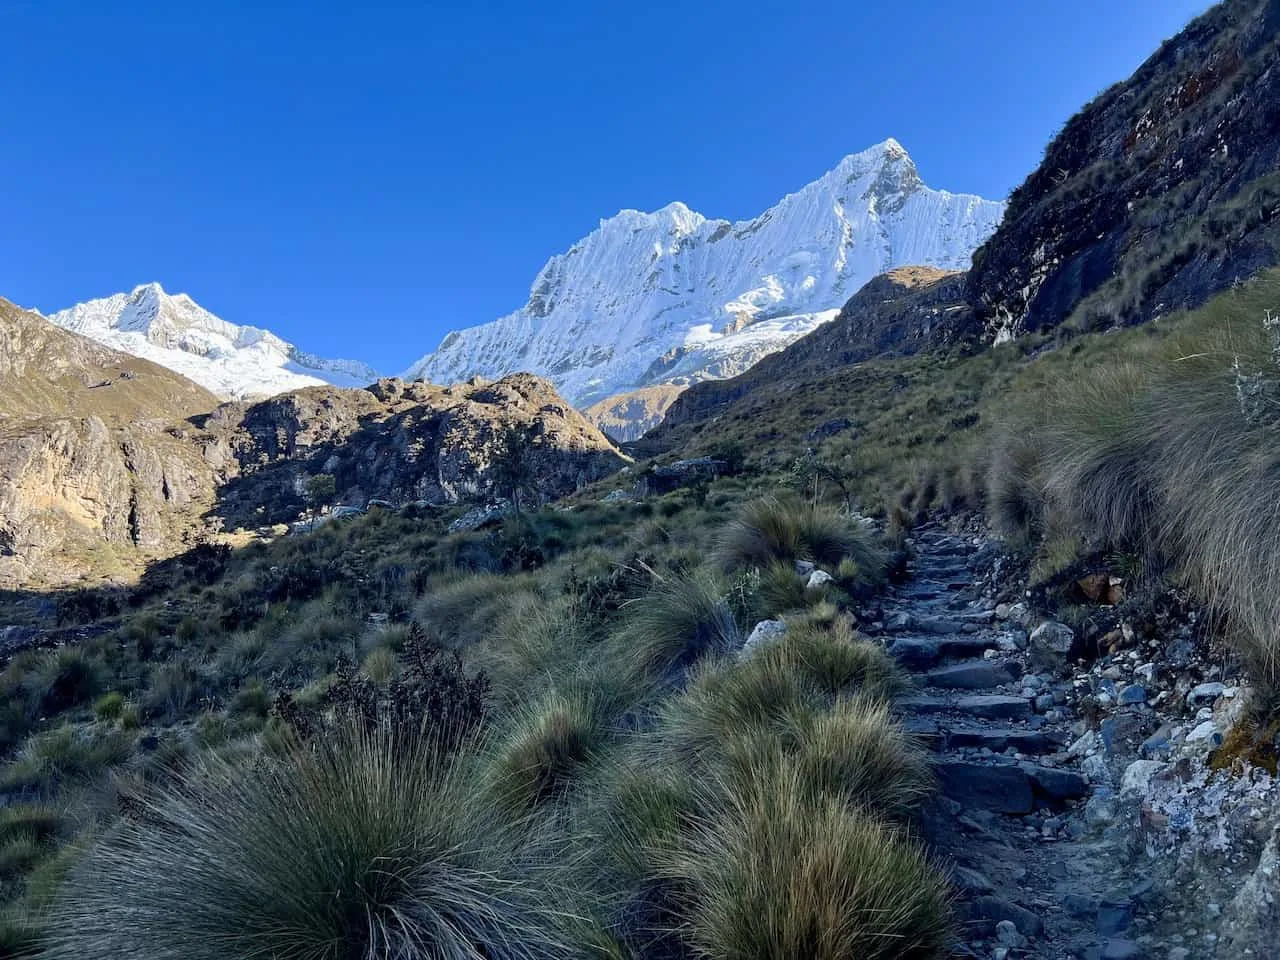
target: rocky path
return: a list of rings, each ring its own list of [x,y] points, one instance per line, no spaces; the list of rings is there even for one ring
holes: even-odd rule
[[[1070,638],[1055,637],[1053,624],[1030,632],[1007,607],[981,595],[974,569],[981,546],[932,525],[914,531],[911,577],[887,596],[879,623],[868,625],[895,657],[918,677],[919,690],[899,703],[906,723],[936,751],[940,796],[924,818],[924,834],[942,862],[948,864],[961,899],[962,937],[956,956],[1001,960],[1117,960],[1192,956],[1187,952],[1147,951],[1137,938],[1154,920],[1144,898],[1152,885],[1140,875],[1126,875],[1125,863],[1095,835],[1089,758],[1069,750],[1086,728],[1078,716],[1071,679],[1061,670]]]

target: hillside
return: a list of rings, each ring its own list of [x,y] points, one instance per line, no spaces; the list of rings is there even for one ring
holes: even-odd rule
[[[964,298],[964,274],[923,267],[904,267],[873,279],[848,301],[832,322],[734,378],[695,384],[671,403],[663,421],[637,445],[640,450],[653,453],[679,446],[691,427],[712,420],[732,410],[734,416],[759,416],[797,390],[801,398],[846,367],[853,367],[869,359],[906,355],[954,343],[973,315]],[[821,406],[811,396],[806,404],[818,410]]]
[[[1215,6],[1166,43],[1127,80],[1109,88],[1068,121],[1046,149],[1042,163],[1011,196],[1002,225],[975,256],[967,292],[989,339],[1056,327],[1068,321],[1080,329],[1139,322],[1204,302],[1210,295],[1280,260],[1280,4],[1275,0],[1228,0]]]

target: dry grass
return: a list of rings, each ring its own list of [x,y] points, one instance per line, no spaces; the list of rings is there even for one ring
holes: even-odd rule
[[[884,557],[871,532],[834,507],[806,502],[793,497],[766,497],[747,504],[739,517],[727,526],[720,538],[718,554],[726,570],[759,568],[765,569],[778,562],[792,564],[798,560],[805,560],[831,570],[839,566],[842,560],[851,559],[868,575],[883,570]]]
[[[558,934],[558,916],[536,881],[536,859],[520,852],[522,831],[497,815],[455,769],[434,766],[426,753],[399,753],[390,738],[350,733],[326,745],[290,753],[283,762],[264,761],[247,770],[216,764],[144,804],[144,816],[121,823],[70,877],[50,925],[50,960],[247,960],[266,956],[318,960],[330,958],[434,957],[452,960],[560,958],[575,955]]]

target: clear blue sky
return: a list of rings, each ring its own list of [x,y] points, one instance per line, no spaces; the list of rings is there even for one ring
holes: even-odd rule
[[[842,156],[893,135],[906,146],[930,185],[1002,198],[1035,166],[1050,135],[1089,98],[1126,75],[1207,4],[1202,0],[984,0],[842,0],[720,3],[504,2],[305,3],[0,0],[0,296],[47,311],[158,279],[171,292],[184,291],[225,319],[264,326],[322,355],[356,357],[394,373],[435,346],[448,329],[489,320],[521,305],[540,265],[622,207],[654,209],[677,198],[709,216],[749,218],[831,167]]]

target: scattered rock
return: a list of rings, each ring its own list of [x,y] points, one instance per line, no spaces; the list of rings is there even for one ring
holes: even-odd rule
[[[752,630],[739,654],[742,659],[749,656],[757,649],[764,645],[775,643],[785,637],[787,630],[785,622],[779,619],[759,621]]]
[[[811,590],[820,589],[826,585],[834,582],[834,577],[825,571],[821,570],[813,570],[809,576],[806,585],[806,589]]]

